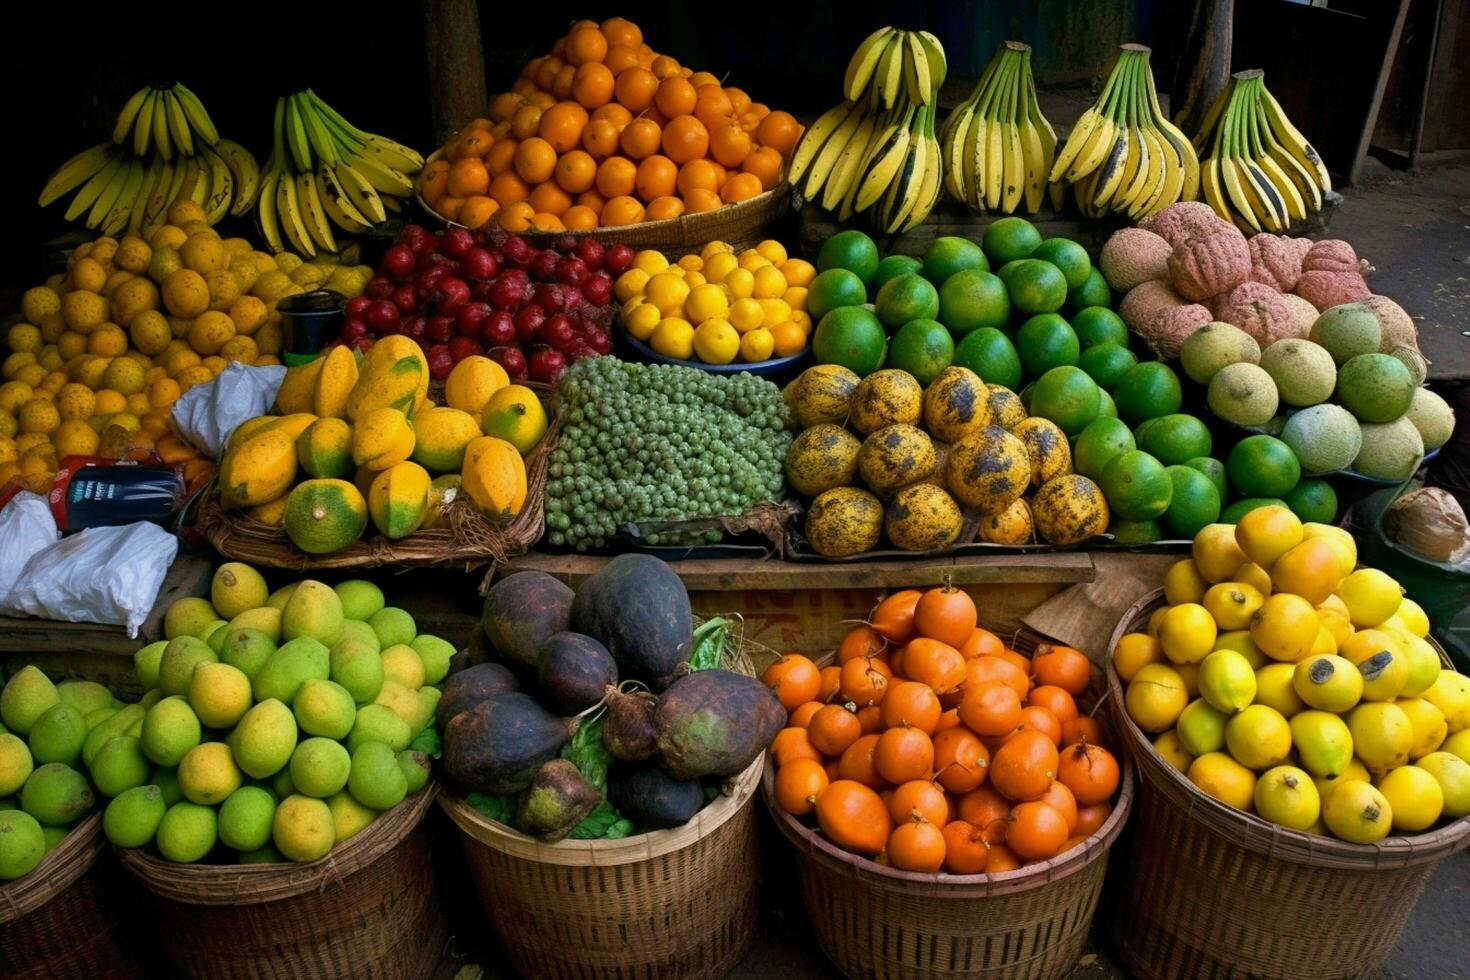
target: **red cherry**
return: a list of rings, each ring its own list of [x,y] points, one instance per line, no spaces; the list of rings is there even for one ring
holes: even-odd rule
[[[563,309],[562,292],[562,285],[555,283],[537,283],[532,292],[531,301],[549,313],[553,313]]]
[[[464,335],[472,337],[479,335],[483,322],[491,313],[489,305],[483,302],[472,301],[459,308],[455,315],[456,322],[459,332]]]
[[[436,380],[442,380],[448,376],[455,363],[448,347],[443,344],[437,344],[432,346],[425,352],[432,378]]]
[[[602,268],[605,255],[605,250],[602,244],[596,238],[586,237],[579,240],[575,249],[575,253],[586,265],[591,271],[596,271]]]
[[[521,342],[525,343],[530,341],[536,336],[539,329],[548,317],[548,312],[538,305],[531,304],[521,308],[514,316],[515,330],[517,336]]]
[[[363,318],[367,325],[375,331],[380,333],[390,331],[397,327],[401,321],[400,310],[394,303],[387,299],[379,299],[372,303],[365,312]]]
[[[549,280],[555,276],[559,257],[556,252],[548,249],[540,252],[535,256],[529,266],[531,274],[539,280]]]
[[[579,286],[580,290],[585,299],[594,306],[600,307],[605,306],[609,303],[612,292],[612,281],[603,273],[599,272],[591,275]]]
[[[490,347],[507,345],[515,342],[517,338],[517,330],[514,318],[510,313],[503,311],[496,311],[489,314],[481,324],[481,337],[485,344]]]
[[[513,311],[519,308],[525,302],[528,289],[524,282],[507,272],[496,279],[490,291],[489,300],[493,307],[500,310]]]
[[[539,350],[532,356],[529,367],[531,378],[535,380],[549,383],[556,381],[565,370],[567,362],[565,357],[561,352],[547,348]]]
[[[416,309],[418,301],[416,289],[410,283],[401,283],[391,292],[388,299],[402,314],[411,313]]]
[[[440,235],[440,251],[447,255],[457,257],[464,256],[474,245],[474,240],[468,229],[455,227],[448,229]]]
[[[615,277],[630,266],[635,256],[634,250],[626,244],[619,243],[607,248],[604,258],[604,268]]]
[[[466,336],[459,336],[449,341],[448,350],[455,365],[470,356],[483,354],[483,347],[476,339]]]
[[[520,348],[508,346],[493,350],[490,356],[500,364],[511,378],[525,378],[527,371],[527,364],[525,356]]]
[[[494,277],[498,270],[498,263],[495,257],[489,250],[482,248],[472,248],[466,254],[461,262],[464,275],[469,278],[482,280]]]
[[[567,257],[560,260],[557,264],[555,275],[558,280],[566,284],[575,286],[581,284],[589,274],[589,269],[586,262],[576,257]]]
[[[402,281],[412,274],[416,265],[415,254],[410,246],[403,244],[397,244],[387,249],[384,254],[380,268],[383,273],[396,281]]]
[[[444,313],[453,313],[470,300],[470,293],[468,285],[461,279],[453,278],[445,278],[440,284],[435,296],[438,309]]]
[[[374,275],[365,286],[363,293],[374,300],[381,299],[390,294],[393,288],[393,283],[386,276]]]
[[[548,344],[560,350],[568,349],[579,341],[571,319],[566,314],[559,313],[547,318],[538,330],[535,338],[543,343]]]
[[[372,302],[372,297],[364,295],[359,295],[347,301],[344,308],[346,316],[360,318]]]

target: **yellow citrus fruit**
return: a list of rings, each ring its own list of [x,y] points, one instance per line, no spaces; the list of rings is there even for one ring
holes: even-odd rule
[[[1159,640],[1167,658],[1177,664],[1198,664],[1213,650],[1217,634],[1216,623],[1207,610],[1197,603],[1189,602],[1170,607],[1163,617],[1160,627]]]
[[[1251,704],[1229,719],[1225,731],[1226,745],[1233,757],[1248,768],[1259,771],[1282,764],[1289,757],[1292,747],[1292,733],[1286,718],[1274,709],[1262,704]]]
[[[95,412],[96,397],[91,389],[79,383],[68,383],[59,391],[56,403],[61,420],[85,420]]]
[[[770,261],[753,248],[742,251],[738,255],[740,267],[752,272],[761,267],[771,265]]]
[[[12,325],[7,333],[7,342],[11,351],[18,352],[38,353],[43,348],[43,339],[39,328],[32,324],[23,322]]]
[[[76,455],[92,455],[96,452],[99,440],[97,433],[82,419],[71,419],[62,422],[53,437],[53,442],[59,456]]]
[[[731,271],[739,267],[738,260],[735,256],[729,253],[717,253],[705,260],[704,265],[701,271],[709,282],[722,283]]]
[[[1295,665],[1293,676],[1293,689],[1305,704],[1317,709],[1339,713],[1350,710],[1361,698],[1363,687],[1363,677],[1356,667],[1344,658],[1334,655],[1309,656]]]
[[[1447,737],[1448,726],[1443,713],[1432,703],[1422,698],[1406,697],[1394,702],[1409,719],[1413,735],[1408,755],[1411,760],[1416,760],[1443,747]]]
[[[672,358],[686,360],[693,356],[693,327],[688,321],[677,317],[668,317],[659,322],[650,337],[650,345],[659,353]]]
[[[1412,599],[1404,596],[1398,610],[1395,615],[1403,622],[1405,628],[1416,637],[1423,638],[1428,635],[1430,625],[1427,615],[1421,606]]]
[[[75,290],[62,297],[62,315],[68,327],[80,333],[88,333],[98,325],[105,321],[109,311],[108,301],[100,295],[82,290]]]
[[[1357,667],[1364,678],[1363,699],[1373,701],[1387,701],[1399,697],[1408,681],[1409,661],[1404,649],[1388,631],[1375,629],[1359,630],[1345,639],[1338,653]]]
[[[698,271],[702,269],[704,264],[704,260],[701,256],[691,253],[683,256],[678,260],[676,264],[687,271]]]
[[[1393,829],[1406,833],[1416,833],[1427,829],[1438,820],[1444,808],[1444,794],[1438,782],[1425,770],[1413,765],[1403,765],[1385,774],[1377,783],[1377,787],[1390,805]]]
[[[71,268],[71,278],[76,289],[84,290],[95,293],[101,293],[106,283],[108,274],[106,270],[98,259],[88,256],[77,261]]]
[[[763,317],[763,325],[768,327],[791,320],[793,313],[792,308],[781,298],[763,298],[757,300],[762,309]]]
[[[741,359],[749,363],[755,363],[767,360],[771,357],[774,349],[774,339],[770,331],[763,326],[747,332],[741,337],[739,346]]]
[[[1270,570],[1278,558],[1303,540],[1303,531],[1301,522],[1290,510],[1281,506],[1271,505],[1254,509],[1244,516],[1236,526],[1235,535],[1241,550],[1248,559],[1265,569]]]
[[[778,266],[788,261],[788,254],[786,249],[778,240],[766,239],[757,244],[755,251],[774,265]]]
[[[57,408],[48,400],[33,397],[22,406],[18,415],[19,428],[22,433],[34,433],[48,435],[59,427],[61,420]]]
[[[1342,528],[1327,524],[1310,522],[1303,524],[1304,540],[1324,539],[1333,545],[1338,554],[1340,569],[1340,577],[1345,577],[1353,571],[1357,561],[1357,550],[1356,541],[1349,532]]]
[[[793,320],[775,324],[767,328],[773,337],[773,354],[777,357],[788,357],[799,353],[807,346],[806,333],[799,324]]]
[[[800,258],[790,258],[782,263],[778,263],[781,272],[791,286],[807,287],[816,275],[816,268],[810,263]]]
[[[190,222],[206,220],[207,215],[199,204],[188,198],[181,198],[169,205],[166,214],[166,219],[169,225],[179,228]]]
[[[1161,732],[1172,727],[1188,703],[1189,698],[1183,678],[1170,666],[1159,663],[1150,663],[1141,667],[1128,684],[1125,695],[1125,705],[1129,715],[1141,729],[1151,732]]]
[[[61,298],[57,291],[46,286],[38,286],[27,290],[22,296],[21,307],[22,315],[31,323],[40,324],[42,320],[61,312]]]
[[[218,270],[227,270],[229,256],[221,240],[215,234],[202,232],[191,235],[179,248],[179,255],[185,267],[203,276]]]
[[[1271,661],[1256,646],[1247,629],[1241,628],[1222,632],[1217,637],[1214,650],[1230,650],[1242,655],[1254,670],[1259,670]]]
[[[1292,664],[1273,662],[1256,670],[1256,688],[1255,703],[1263,704],[1274,709],[1289,718],[1305,709],[1306,704],[1296,692],[1293,683],[1296,667]]]
[[[1164,576],[1164,589],[1166,601],[1172,605],[1187,603],[1200,603],[1210,585],[1201,575],[1193,559],[1183,559],[1172,564]]]
[[[1299,595],[1315,606],[1326,600],[1336,589],[1341,578],[1338,546],[1328,539],[1319,537],[1304,540],[1284,553],[1271,568],[1271,578],[1274,590]]]
[[[218,311],[226,311],[241,297],[242,291],[236,277],[227,269],[218,269],[206,274],[205,279],[210,298],[210,309]],[[312,266],[310,268],[316,269],[319,267]]]
[[[159,292],[157,286],[149,279],[141,277],[132,277],[117,288],[111,296],[112,312],[113,319],[121,326],[128,327],[137,316],[143,312],[156,309],[159,302]]]
[[[1166,660],[1159,642],[1145,633],[1129,633],[1120,639],[1113,652],[1113,666],[1119,677],[1125,684],[1132,680],[1139,670],[1150,663],[1165,664]]]
[[[145,385],[145,369],[131,358],[117,357],[109,364],[103,377],[103,381],[106,386],[119,392],[126,396],[131,396],[142,392]]]
[[[126,396],[120,392],[109,388],[103,388],[96,391],[94,403],[94,412],[99,415],[110,416],[126,411]]]
[[[641,271],[650,277],[668,269],[670,264],[663,253],[652,249],[640,251],[636,254],[630,267]]]
[[[1187,775],[1191,782],[1202,791],[1216,800],[1241,810],[1248,810],[1252,807],[1256,781],[1255,773],[1224,752],[1213,752],[1196,758],[1190,765]]]
[[[732,296],[738,300],[753,297],[755,283],[753,273],[742,265],[728,272],[722,281]]]
[[[712,318],[704,321],[695,330],[693,340],[695,354],[703,362],[713,364],[730,364],[739,352],[741,340],[740,336],[726,319]]]
[[[227,314],[211,310],[198,315],[189,331],[188,340],[191,347],[201,355],[214,355],[235,335],[234,323]]]
[[[114,324],[109,323],[98,326],[88,337],[88,352],[99,356],[110,357],[119,357],[128,351],[128,338],[121,328]]]
[[[1356,571],[1342,580],[1337,589],[1337,594],[1347,607],[1351,623],[1358,628],[1377,626],[1397,612],[1402,602],[1402,590],[1397,581],[1378,569],[1364,568]]]
[[[253,296],[242,296],[234,301],[226,312],[234,324],[237,335],[249,336],[265,324],[269,316],[269,310],[263,301]]]
[[[662,315],[658,308],[651,303],[639,301],[631,310],[625,312],[623,319],[624,326],[633,337],[641,341],[647,341],[651,336],[654,330],[662,319]]]
[[[1253,796],[1256,813],[1267,821],[1291,829],[1305,831],[1314,825],[1320,817],[1321,803],[1317,789],[1308,773],[1293,766],[1281,765],[1264,772],[1257,782]]]
[[[678,315],[690,293],[689,285],[679,276],[671,272],[664,272],[650,278],[644,290],[645,299],[659,308],[666,317]]]
[[[772,265],[765,265],[754,270],[753,281],[753,296],[758,299],[777,298],[781,297],[788,287],[787,281],[777,268]]]
[[[742,335],[765,324],[764,310],[758,300],[748,297],[735,300],[729,307],[729,320]]]
[[[718,285],[708,283],[691,288],[684,303],[686,315],[691,323],[698,326],[709,320],[718,318],[724,320],[729,310],[729,300],[723,289]],[[657,302],[652,296],[650,291],[650,302]]]
[[[1200,574],[1206,581],[1214,583],[1236,579],[1237,571],[1246,559],[1237,542],[1235,525],[1211,524],[1200,530],[1192,543],[1192,556]]]
[[[642,269],[634,267],[626,270],[620,275],[614,285],[614,296],[621,302],[625,303],[636,296],[641,296],[651,276]]]
[[[1153,747],[1166,762],[1181,773],[1186,773],[1195,758],[1183,747],[1176,730],[1172,729],[1157,736],[1152,743]]]
[[[1203,596],[1202,603],[1215,620],[1220,629],[1230,631],[1247,629],[1253,614],[1264,604],[1265,598],[1255,587],[1239,582],[1225,582],[1210,586]]]
[[[209,309],[209,297],[208,288],[202,275],[193,269],[183,268],[171,273],[164,282],[162,290],[163,301],[169,313],[177,317],[189,318],[197,317]]]
[[[1262,652],[1273,659],[1285,662],[1296,662],[1308,654],[1316,640],[1320,623],[1314,607],[1302,597],[1289,594],[1276,594],[1267,598],[1251,618],[1250,627],[1251,638]]]

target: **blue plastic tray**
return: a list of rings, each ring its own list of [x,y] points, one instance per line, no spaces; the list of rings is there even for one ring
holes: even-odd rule
[[[744,372],[756,375],[774,374],[796,367],[811,357],[810,345],[798,354],[756,362],[734,362],[727,364],[709,364],[694,359],[686,360],[664,356],[620,327],[618,331],[620,339],[633,351],[649,362],[698,368],[712,373],[723,374],[734,374]]]

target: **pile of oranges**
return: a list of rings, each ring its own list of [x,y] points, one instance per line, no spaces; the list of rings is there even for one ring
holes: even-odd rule
[[[475,229],[493,218],[510,232],[580,230],[673,218],[751,199],[779,183],[786,157],[799,139],[803,128],[788,112],[770,110],[737,87],[724,87],[713,74],[684,67],[672,56],[654,53],[637,25],[617,16],[601,22],[579,20],[546,56],[529,61],[511,91],[494,97],[486,117],[474,119],[450,140],[419,177],[422,199],[442,217]]]
[[[1096,834],[1108,817],[1121,772],[1094,717],[1079,713],[1075,698],[1088,688],[1092,666],[1079,650],[1042,644],[1030,660],[978,625],[975,604],[963,590],[945,587],[892,594],[842,639],[833,664],[822,668],[800,654],[783,655],[762,676],[789,712],[788,725],[773,741],[776,804],[794,816],[812,815],[827,838],[840,847],[903,871],[960,874],[1001,873],[1056,857]]]

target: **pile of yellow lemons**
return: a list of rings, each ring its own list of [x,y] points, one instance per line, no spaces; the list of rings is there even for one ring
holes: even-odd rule
[[[666,357],[714,364],[751,363],[798,354],[807,347],[813,324],[806,311],[808,285],[817,273],[813,264],[789,256],[783,244],[769,239],[738,254],[730,244],[717,240],[671,264],[658,250],[640,251],[614,284],[614,295],[622,303],[621,320],[628,333]]]

